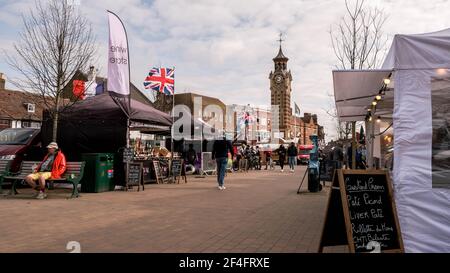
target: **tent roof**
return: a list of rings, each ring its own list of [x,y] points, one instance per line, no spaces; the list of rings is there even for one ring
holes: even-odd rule
[[[384,79],[389,77],[392,72],[391,70],[335,70],[333,73],[334,91],[337,113],[340,121],[364,121],[366,116],[367,110],[376,95],[377,96],[384,85]],[[393,102],[393,94],[392,90],[388,90],[382,101],[377,108],[377,113],[381,113],[384,107],[384,111],[389,110],[389,108]]]
[[[76,103],[71,107],[62,113],[62,119],[75,119],[79,120],[94,119],[117,119],[125,117],[125,115],[119,106],[114,101],[108,93],[98,95]],[[131,98],[131,120],[141,122],[162,126],[171,126],[172,122],[171,116],[165,113],[160,111],[149,105],[145,104]]]
[[[450,29],[446,29],[441,31],[423,34],[405,35],[395,35],[392,45],[383,65],[381,70],[341,70],[333,71],[334,88],[335,98],[338,116],[341,121],[363,121],[367,112],[367,108],[383,86],[383,79],[388,77],[395,70],[415,69],[424,70],[429,69],[450,68]],[[385,117],[391,117],[393,109],[393,94],[392,89],[388,89],[388,91],[381,102],[377,106],[377,115]]]
[[[450,29],[446,29],[441,31],[423,34],[407,35],[395,35],[392,45],[383,65],[383,69],[427,69],[450,68]]]

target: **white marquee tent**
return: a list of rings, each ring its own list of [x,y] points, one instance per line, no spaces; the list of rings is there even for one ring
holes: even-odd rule
[[[382,68],[394,70],[394,135],[394,163],[393,180],[398,211],[406,252],[450,252],[450,190],[442,188],[433,188],[432,181],[432,139],[433,133],[432,120],[431,79],[450,68],[450,28],[439,32],[417,35],[396,35],[388,55]]]
[[[333,71],[336,106],[341,121],[363,121],[374,98],[382,88],[383,80],[392,73],[393,80],[381,102],[377,107],[377,114],[389,118],[393,118],[394,134],[394,161],[393,180],[398,213],[406,252],[450,252],[450,188],[433,188],[432,175],[432,153],[433,131],[432,104],[432,78],[445,76],[450,78],[450,28],[439,32],[416,35],[396,35],[388,55],[381,70],[355,71]]]

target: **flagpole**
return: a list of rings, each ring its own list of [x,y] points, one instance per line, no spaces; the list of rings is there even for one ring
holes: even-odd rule
[[[296,131],[296,122],[297,114],[295,114],[294,117],[294,140],[295,140],[297,136]]]
[[[171,163],[173,166],[174,154],[174,115],[175,97],[175,71],[175,65],[173,68],[173,79],[174,77],[173,85],[172,104],[172,117],[171,140]],[[172,173],[172,178],[174,183],[175,183],[175,179],[173,171]]]

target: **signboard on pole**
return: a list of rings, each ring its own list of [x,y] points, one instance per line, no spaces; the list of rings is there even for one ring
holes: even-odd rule
[[[122,22],[118,16],[112,12],[108,10],[109,32],[108,63],[108,73],[107,90],[114,93],[117,96],[128,96],[130,93],[129,85],[130,80],[129,69],[129,57],[127,36],[126,31]]]

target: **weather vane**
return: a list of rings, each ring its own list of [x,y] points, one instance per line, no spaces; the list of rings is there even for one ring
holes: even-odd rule
[[[284,40],[282,39],[282,35],[283,35],[281,31],[279,34],[279,40],[277,40],[280,44],[280,48],[281,46],[281,45]]]

